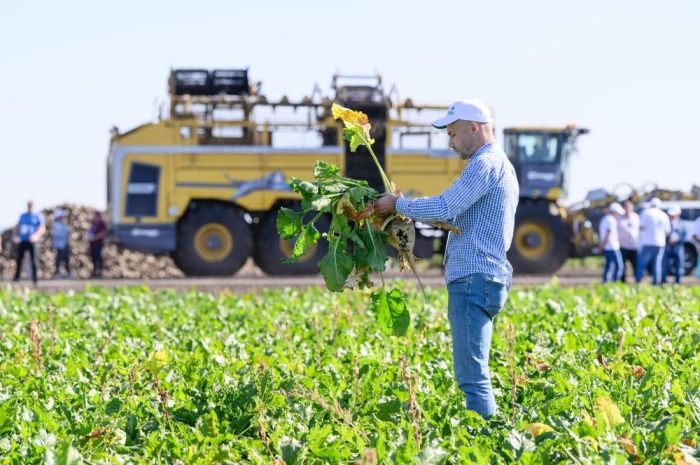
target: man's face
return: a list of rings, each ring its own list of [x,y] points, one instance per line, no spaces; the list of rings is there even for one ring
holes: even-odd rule
[[[27,211],[31,213],[33,210],[33,202],[28,202],[27,207]]]
[[[477,136],[480,129],[479,124],[461,120],[452,123],[447,126],[447,131],[449,139],[449,147],[457,153],[458,153],[461,159],[466,160],[470,158],[479,147]]]
[[[624,204],[625,211],[627,215],[631,214],[633,212],[634,208],[634,206],[632,202],[628,201],[627,200]]]

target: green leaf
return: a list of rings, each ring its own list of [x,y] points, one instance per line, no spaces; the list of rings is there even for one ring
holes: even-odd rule
[[[316,179],[320,180],[329,179],[333,179],[338,177],[340,170],[338,166],[329,163],[321,160],[318,160],[316,164],[313,171],[313,175]]]
[[[70,441],[66,440],[56,446],[55,461],[52,462],[58,465],[80,465],[84,463],[83,459],[79,451],[74,447]]]
[[[304,212],[282,207],[278,212],[276,227],[278,233],[282,239],[291,239],[300,233],[303,227],[302,222]]]
[[[365,252],[357,257],[360,261],[359,265],[368,267],[373,271],[379,272],[384,271],[386,265],[387,255],[387,249],[385,245],[386,233],[372,228],[370,222],[365,222],[365,227],[361,229],[357,227],[357,235],[361,238],[364,245]]]
[[[435,447],[427,447],[422,449],[419,454],[415,457],[415,461],[416,465],[438,465],[444,463],[446,458],[448,454],[443,449]]]
[[[346,128],[343,129],[344,134],[344,138],[350,143],[350,148],[351,152],[355,152],[358,147],[362,145],[366,145],[363,139],[358,130],[351,128]]]
[[[348,221],[347,217],[341,214],[333,214],[331,222],[330,230],[338,234],[342,235],[346,235],[351,232],[351,228]]]
[[[327,288],[332,291],[339,292],[343,290],[348,277],[352,271],[354,265],[352,256],[346,252],[346,240],[340,236],[335,235],[331,235],[329,239],[329,249],[326,255],[320,260],[318,265],[325,282]]]
[[[291,187],[294,191],[303,195],[305,194],[310,195],[318,194],[318,187],[314,184],[310,182],[301,180],[299,179],[293,178],[290,184]]]
[[[325,194],[335,194],[344,192],[348,190],[348,185],[342,182],[343,181],[339,181],[331,184],[325,185],[321,188]]]
[[[283,263],[294,263],[300,258],[317,242],[320,237],[320,234],[313,224],[308,224],[303,226],[302,230],[294,245],[291,256],[283,260]]]
[[[347,190],[347,194],[352,204],[359,210],[364,209],[365,205],[365,199],[368,197],[373,197],[377,195],[377,192],[373,189],[368,187],[364,188],[355,186]]]
[[[395,288],[388,293],[384,288],[371,294],[371,309],[376,315],[379,325],[386,333],[390,333],[399,336],[405,335],[408,329],[410,322],[410,316],[405,304],[405,300],[400,290]]]
[[[310,203],[309,207],[313,210],[318,212],[326,210],[331,204],[331,199],[328,197],[320,196]]]

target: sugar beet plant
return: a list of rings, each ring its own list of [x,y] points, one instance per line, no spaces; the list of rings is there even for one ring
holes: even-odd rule
[[[329,243],[328,252],[318,264],[328,290],[340,292],[347,288],[364,288],[373,286],[370,277],[372,273],[380,273],[382,284],[371,296],[371,308],[376,314],[381,327],[396,335],[403,335],[407,330],[410,320],[404,297],[398,288],[387,290],[384,284],[383,273],[387,259],[387,245],[395,247],[402,269],[411,269],[415,275],[414,258],[412,252],[415,239],[414,223],[397,213],[383,219],[373,212],[373,201],[381,195],[365,181],[352,179],[342,176],[338,167],[323,161],[318,161],[313,172],[314,181],[308,181],[292,178],[290,184],[292,190],[301,196],[301,210],[282,208],[277,217],[277,229],[282,239],[295,241],[291,256],[285,261],[296,262],[323,237]],[[335,119],[341,119],[344,123],[344,136],[353,152],[361,146],[365,147],[375,163],[387,192],[393,192],[394,188],[378,161],[372,149],[373,140],[370,136],[370,124],[365,114],[333,104],[332,113]],[[330,229],[322,234],[315,225],[325,214],[331,217]]]

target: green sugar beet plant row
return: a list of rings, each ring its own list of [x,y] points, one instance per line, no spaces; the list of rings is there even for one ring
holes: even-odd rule
[[[428,305],[414,288],[398,284],[414,314],[404,337],[387,337],[378,327],[374,315],[366,311],[364,291],[330,293],[323,289],[262,291],[257,295],[184,293],[136,288],[51,295],[0,290],[0,465],[69,464],[251,464],[255,465],[378,464],[616,464],[697,465],[700,430],[700,288],[621,287],[512,289],[508,303],[495,322],[490,366],[499,414],[488,421],[466,410],[452,373],[445,292],[427,289]]]

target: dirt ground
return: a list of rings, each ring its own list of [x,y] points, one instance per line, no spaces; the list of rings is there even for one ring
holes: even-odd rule
[[[312,276],[266,276],[251,267],[247,267],[233,277],[219,278],[183,278],[161,279],[130,279],[40,280],[37,286],[37,290],[51,293],[73,291],[81,291],[91,286],[114,288],[129,286],[147,286],[152,289],[198,290],[208,292],[219,292],[225,290],[238,293],[243,293],[268,288],[292,287],[296,288],[319,287],[323,286],[323,281],[320,275]],[[514,275],[514,285],[527,287],[547,284],[554,280],[562,287],[595,285],[600,282],[600,270],[588,268],[565,268],[555,275]],[[420,277],[426,287],[444,287],[444,279],[440,269],[428,269],[420,272]],[[389,281],[400,279],[412,282],[416,279],[410,274],[391,272],[384,275]],[[16,289],[32,287],[31,281],[24,280],[17,283],[8,282],[6,285]],[[686,277],[684,284],[697,286],[700,282],[696,277]]]

